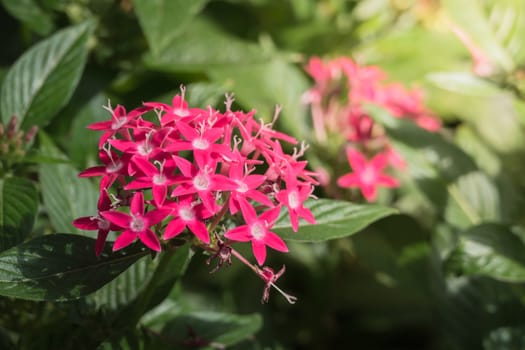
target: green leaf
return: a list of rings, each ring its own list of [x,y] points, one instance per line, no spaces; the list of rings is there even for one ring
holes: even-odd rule
[[[141,26],[145,34],[153,55],[158,55],[164,50],[169,48],[171,44],[185,27],[192,22],[194,18],[202,9],[209,0],[195,0],[191,1],[183,0],[133,0],[133,4]]]
[[[460,42],[454,36],[449,33],[427,30],[419,26],[397,29],[388,28],[387,32],[373,40],[365,40],[357,49],[357,56],[368,64],[377,64],[388,73],[390,79],[408,82],[421,81],[425,74],[432,72],[446,70],[467,70],[471,62],[465,63],[465,51]],[[440,55],[429,55],[429,52],[440,52]]]
[[[37,44],[18,59],[9,71],[3,83],[0,95],[0,109],[4,123],[8,121],[11,116],[16,115],[19,119],[22,130],[27,130],[33,125],[43,126],[49,122],[55,115],[69,100],[81,76],[86,60],[88,51],[87,42],[93,27],[92,22],[87,22],[59,31],[51,37]]]
[[[104,251],[100,257],[96,257],[94,252],[95,240],[87,237],[69,234],[53,234],[39,237],[0,253],[0,295],[32,300],[66,300],[78,298],[93,292],[110,281],[141,257],[149,254],[149,250],[138,244],[126,249],[112,253],[110,245],[106,246]]]
[[[146,65],[153,69],[171,72],[188,71],[204,71],[217,66],[227,66],[263,62],[267,60],[267,56],[257,44],[242,40],[225,32],[219,27],[203,17],[197,17],[181,34],[176,36],[169,43],[166,48],[157,54],[153,54],[146,58]]]
[[[460,235],[457,248],[453,251],[447,262],[447,266],[449,270],[460,273],[464,275],[481,275],[488,276],[501,281],[512,282],[525,282],[525,245],[522,240],[505,226],[496,224],[483,224],[472,228]]]
[[[511,152],[525,149],[525,136],[520,126],[519,113],[516,100],[510,91],[504,90],[482,79],[467,73],[435,73],[427,75],[426,79],[431,85],[430,103],[439,114],[452,115],[468,123],[492,147],[501,152]],[[498,128],[494,127],[494,115],[498,115]],[[470,108],[463,108],[466,104]]]
[[[33,0],[2,0],[2,4],[9,13],[16,18],[25,24],[34,31],[39,34],[44,36],[49,34],[54,28],[54,24],[50,15],[41,9],[37,1]]]
[[[158,304],[168,295],[174,284],[184,273],[193,254],[188,245],[185,245],[176,249],[175,252],[163,252],[154,259],[148,257],[144,257],[111,282],[106,285],[95,293],[88,297],[88,301],[93,302],[96,306],[120,312],[120,317],[122,324],[136,322],[142,314]],[[145,300],[146,290],[154,291],[152,295],[148,296],[149,300]],[[134,311],[139,309],[140,315],[133,315]],[[132,316],[137,316],[133,321]],[[160,270],[159,265],[163,267]]]
[[[316,220],[316,224],[311,224],[301,221],[298,232],[294,233],[290,224],[288,212],[283,210],[272,230],[286,240],[292,241],[311,242],[318,242],[345,237],[357,233],[372,223],[384,217],[397,213],[396,209],[374,205],[359,205],[348,202],[342,201],[323,199],[317,200],[309,200],[305,203],[305,207],[310,209]]]
[[[282,113],[278,121],[284,129],[300,139],[305,139],[308,134],[308,126],[310,122],[305,105],[301,101],[301,97],[309,88],[309,82],[301,71],[295,66],[280,59],[275,59],[270,62],[260,64],[227,66],[209,69],[208,73],[213,80],[229,86],[229,90],[234,92],[237,100],[247,109],[257,109],[259,117],[271,122],[276,105],[281,105]]]
[[[39,201],[37,189],[33,183],[25,178],[11,177],[12,178],[0,179],[0,252],[20,243],[31,233],[37,212]]]
[[[72,225],[72,221],[79,217],[88,216],[96,214],[97,207],[97,203],[99,195],[97,190],[90,180],[79,178],[78,175],[79,171],[69,164],[50,163],[40,165],[39,175],[44,206],[53,226],[57,231],[66,232],[81,232]],[[66,159],[63,155],[52,142],[44,133],[40,133],[41,152],[45,155],[49,157]]]
[[[211,342],[220,344],[224,346],[231,346],[241,341],[250,337],[260,329],[262,325],[262,320],[259,314],[241,315],[213,312],[192,312],[186,314],[178,315],[174,318],[166,320],[166,315],[161,314],[156,318],[150,318],[144,325],[160,333],[161,337],[157,337],[153,339],[152,349],[170,349],[193,339],[192,334],[187,333],[189,328],[197,337],[203,341],[203,345],[208,349]],[[167,339],[171,340],[166,342]]]
[[[445,210],[445,217],[448,222],[460,228],[468,228],[470,225],[482,222],[501,221],[500,206],[500,199],[498,191],[495,185],[486,174],[480,171],[475,171],[460,176],[456,181],[448,186],[449,195],[454,199],[447,203]]]
[[[98,145],[101,134],[87,129],[87,126],[92,123],[107,120],[108,117],[101,108],[108,100],[101,94],[97,94],[82,107],[75,115],[71,126],[70,137],[70,146],[67,151],[70,158],[79,166],[85,167],[99,162],[98,155]]]

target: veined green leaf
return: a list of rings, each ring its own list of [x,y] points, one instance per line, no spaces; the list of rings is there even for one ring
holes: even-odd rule
[[[97,210],[98,192],[94,185],[87,179],[82,179],[78,177],[78,170],[69,164],[51,163],[45,163],[40,165],[39,175],[44,206],[53,226],[57,231],[66,232],[80,232],[72,224],[73,220],[79,217],[94,215]],[[44,133],[40,133],[41,153],[49,157],[66,159],[60,151]]]
[[[93,27],[93,22],[87,22],[62,30],[34,46],[16,61],[5,77],[0,94],[0,109],[3,121],[7,122],[14,114],[18,118],[22,129],[26,130],[33,125],[41,126],[47,124],[55,115],[69,100],[80,78],[86,61],[88,51],[87,42]]]
[[[5,250],[21,242],[31,233],[37,212],[39,201],[37,189],[33,183],[28,179],[16,177],[10,177],[12,178],[0,179],[0,251]]]
[[[505,226],[496,224],[484,224],[473,227],[460,235],[458,246],[452,253],[447,263],[448,269],[466,275],[485,275],[501,281],[514,282],[525,282],[525,245],[522,240]]]
[[[323,199],[317,200],[309,200],[305,203],[305,207],[310,209],[316,220],[316,224],[310,224],[304,221],[301,222],[298,232],[294,233],[292,229],[287,211],[283,210],[272,230],[286,240],[292,241],[313,242],[317,242],[340,238],[352,235],[358,232],[374,222],[386,216],[398,213],[395,209],[376,205],[360,205],[348,202],[342,201]]]
[[[106,284],[140,258],[149,254],[149,250],[138,244],[126,249],[112,253],[109,243],[100,257],[96,257],[94,249],[95,240],[90,238],[72,234],[53,234],[38,237],[0,253],[0,295],[32,300],[66,300],[78,298],[93,292]]]

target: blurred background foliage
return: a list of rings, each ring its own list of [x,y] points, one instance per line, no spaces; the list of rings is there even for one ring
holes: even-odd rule
[[[312,83],[303,68],[311,56],[327,57],[348,56],[362,64],[379,66],[388,73],[389,80],[424,89],[427,104],[444,121],[444,129],[435,135],[393,118],[380,109],[373,112],[409,165],[406,172],[398,174],[404,186],[394,191],[382,191],[379,203],[398,208],[401,214],[382,219],[351,238],[312,244],[290,243],[290,254],[269,256],[271,266],[287,265],[282,287],[300,297],[294,306],[275,294],[266,306],[259,303],[263,283],[237,263],[210,276],[204,255],[197,253],[174,289],[165,290],[166,299],[142,317],[138,328],[124,331],[94,320],[117,320],[127,314],[120,309],[114,319],[109,316],[122,304],[140,301],[140,282],[125,295],[122,287],[113,292],[106,290],[75,302],[51,303],[0,298],[0,348],[48,349],[53,348],[169,348],[158,334],[169,334],[167,343],[185,348],[218,347],[217,343],[255,349],[525,349],[525,245],[524,241],[525,149],[525,3],[521,0],[92,0],[1,0],[0,23],[2,46],[0,57],[0,81],[4,81],[3,94],[9,94],[8,70],[26,50],[65,27],[87,23],[72,40],[86,40],[89,52],[84,65],[81,55],[66,62],[74,92],[56,111],[27,111],[27,115],[49,136],[39,138],[37,156],[44,164],[28,172],[40,176],[42,182],[38,192],[43,198],[34,232],[77,232],[70,223],[74,216],[89,215],[96,204],[96,189],[88,182],[77,183],[76,173],[97,161],[98,134],[86,131],[85,126],[107,117],[101,107],[109,99],[132,108],[148,100],[168,102],[184,83],[190,105],[222,107],[224,93],[234,91],[238,108],[258,110],[258,115],[271,121],[276,103],[284,107],[277,126],[315,146],[309,112],[301,97]],[[122,285],[129,287],[129,280],[143,281],[154,264],[143,258],[120,277]],[[485,59],[487,70],[476,70],[472,47]],[[71,203],[60,202],[69,190],[81,197]],[[1,105],[3,121],[7,122],[11,106]],[[40,69],[33,61],[26,69]],[[322,156],[311,159],[314,164],[322,162]],[[62,182],[46,181],[58,176]],[[92,309],[93,302],[105,307]],[[60,98],[50,94],[41,99]]]

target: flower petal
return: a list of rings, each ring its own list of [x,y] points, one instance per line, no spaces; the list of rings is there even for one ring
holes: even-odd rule
[[[195,220],[193,221],[188,222],[188,226],[189,228],[195,235],[197,237],[203,242],[207,244],[210,242],[209,232],[208,231],[205,225],[201,221]]]
[[[353,148],[349,147],[346,151],[348,161],[354,172],[359,172],[365,169],[367,162],[366,158],[364,157],[362,153],[357,150]]]
[[[154,234],[152,230],[148,229],[146,229],[146,230],[139,233],[138,235],[140,240],[148,247],[153,250],[158,252],[161,251],[161,246],[158,237]]]
[[[264,264],[266,257],[266,245],[261,242],[253,239],[252,244],[252,249],[255,257],[259,265],[261,266]]]
[[[266,233],[264,241],[270,247],[278,251],[283,252],[288,252],[288,249],[285,243],[279,236],[274,233],[270,231]]]
[[[133,195],[131,202],[130,208],[130,212],[135,215],[140,215],[141,217],[144,213],[144,202],[143,193],[139,191]]]
[[[103,217],[112,223],[122,228],[128,228],[131,218],[128,214],[116,211],[105,211],[100,213]]]
[[[102,252],[105,245],[106,240],[109,232],[108,230],[99,230],[96,241],[95,246],[95,253],[97,257],[101,255]]]
[[[78,228],[84,230],[98,230],[98,221],[96,218],[92,217],[82,217],[75,219],[72,223],[73,225]]]
[[[243,242],[247,242],[251,240],[253,238],[249,230],[249,229],[248,225],[243,225],[234,228],[225,233],[225,237],[232,240]]]
[[[133,232],[129,230],[126,230],[119,235],[115,241],[113,245],[113,249],[111,250],[115,251],[119,250],[133,243],[134,241],[137,237],[136,233]]]
[[[171,220],[171,222],[166,227],[163,235],[163,239],[166,240],[170,239],[178,235],[183,231],[186,226],[182,219],[178,218],[176,219]]]
[[[347,188],[350,187],[354,187],[359,186],[360,181],[359,180],[357,176],[353,173],[349,173],[342,176],[338,178],[337,182],[338,186]]]

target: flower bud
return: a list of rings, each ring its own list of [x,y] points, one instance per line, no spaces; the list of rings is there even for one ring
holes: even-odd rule
[[[25,135],[24,140],[27,143],[32,143],[38,131],[38,126],[34,125],[29,130]]]
[[[16,116],[14,114],[9,121],[7,127],[7,137],[9,138],[13,138],[15,135],[18,128],[18,120]]]

